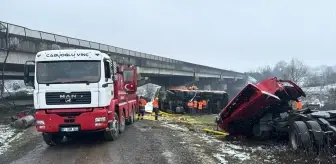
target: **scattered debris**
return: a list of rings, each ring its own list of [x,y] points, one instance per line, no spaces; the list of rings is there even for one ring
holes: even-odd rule
[[[11,125],[15,128],[20,129],[24,129],[29,127],[33,125],[35,120],[33,116],[31,115],[27,115],[29,116],[25,116],[14,121]]]

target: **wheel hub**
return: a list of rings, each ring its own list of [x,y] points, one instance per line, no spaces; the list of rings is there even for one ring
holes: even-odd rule
[[[118,132],[119,128],[119,124],[117,120],[115,120],[112,122],[112,125],[111,129],[112,133],[114,133]]]

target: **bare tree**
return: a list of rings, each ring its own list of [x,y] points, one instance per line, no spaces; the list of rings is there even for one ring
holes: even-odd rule
[[[323,78],[325,85],[333,83],[335,83],[335,73],[332,67],[331,66],[327,66],[322,73]]]
[[[303,64],[302,62],[295,58],[292,58],[290,62],[289,62],[287,66],[286,71],[283,78],[291,80],[296,83],[303,82],[304,78],[307,76],[308,72],[308,67]]]
[[[269,66],[261,67],[254,71],[248,72],[247,74],[257,79],[258,81],[266,78],[273,77],[278,77],[284,79],[288,79],[293,81],[297,83],[299,82],[303,82],[308,74],[308,67],[302,63],[302,62],[295,58],[292,58],[290,62],[283,61],[279,61],[273,68]]]
[[[288,65],[289,64],[285,61],[280,61],[274,66],[273,70],[273,74],[277,77],[285,78],[283,77],[285,76]]]
[[[309,87],[319,86],[322,85],[321,79],[321,75],[320,75],[316,72],[311,72],[307,73],[307,75],[305,81],[304,86]]]
[[[255,78],[258,81],[262,80],[266,78],[274,76],[273,70],[272,67],[268,66],[264,66],[266,67],[260,67],[257,69],[253,71],[247,72],[247,76],[248,75]]]

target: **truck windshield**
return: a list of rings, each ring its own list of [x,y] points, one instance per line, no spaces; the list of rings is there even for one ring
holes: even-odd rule
[[[94,61],[90,60],[91,61],[48,61],[38,62],[36,66],[37,72],[36,70],[37,83],[42,84],[47,84],[68,83],[95,83],[99,81],[100,80],[101,72],[101,61],[97,60],[98,61]]]

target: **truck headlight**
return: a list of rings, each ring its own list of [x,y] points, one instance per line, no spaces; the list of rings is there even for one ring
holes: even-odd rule
[[[40,125],[38,126],[42,125],[45,125],[45,122],[42,120],[36,120],[36,125]]]
[[[106,121],[106,117],[96,117],[95,120],[96,124],[98,122],[105,122]]]

